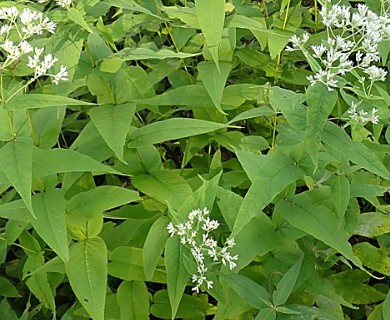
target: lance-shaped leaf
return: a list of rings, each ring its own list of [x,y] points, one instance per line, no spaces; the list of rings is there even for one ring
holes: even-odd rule
[[[138,147],[143,146],[146,144],[153,144],[192,136],[214,131],[227,127],[227,125],[225,124],[202,120],[185,118],[172,118],[170,119],[161,121],[150,124],[140,128],[134,131],[129,147]]]
[[[67,275],[71,286],[77,298],[85,309],[94,320],[104,320],[104,310],[106,294],[107,276],[107,249],[103,239],[96,237],[78,242],[71,247],[69,253],[69,260],[65,265]]]
[[[350,184],[348,179],[344,176],[340,175],[335,175],[331,181],[330,184],[332,191],[332,198],[339,221],[340,225],[343,221],[344,216],[348,206],[350,197]]]
[[[205,37],[206,43],[213,59],[219,70],[218,56],[219,50],[219,46],[221,42],[222,38],[225,15],[225,0],[196,0],[195,5],[198,21],[201,29]]]
[[[167,231],[167,226],[170,220],[168,217],[161,217],[155,221],[150,229],[144,244],[143,249],[143,260],[144,272],[147,280],[151,280],[155,271],[157,265],[165,246],[166,240],[168,239],[169,235]]]
[[[92,106],[95,104],[87,102],[66,97],[62,96],[51,95],[41,94],[30,94],[26,95],[19,95],[14,97],[4,105],[6,110],[15,110],[32,109],[48,107],[55,106],[61,106],[74,105],[81,106],[83,105]]]
[[[358,267],[364,270],[362,263],[353,253],[352,248],[348,241],[348,234],[343,230],[339,228],[337,217],[333,214],[329,208],[323,205],[312,205],[309,194],[304,193],[297,196],[292,197],[288,200],[280,200],[275,207],[275,213],[277,212],[293,226],[320,240],[331,247],[337,250]]]
[[[123,158],[123,148],[125,144],[127,134],[128,134],[132,118],[134,114],[136,106],[133,102],[120,105],[104,105],[90,110],[89,114],[92,121],[106,143],[115,154],[117,158],[123,162],[126,162]]]
[[[144,48],[125,48],[115,55],[121,57],[124,61],[133,60],[137,60],[158,59],[160,60],[165,59],[181,59],[198,56],[202,53],[190,53],[178,52],[166,49],[162,49],[154,51],[150,49]]]
[[[386,179],[390,181],[390,172],[384,165],[378,157],[372,150],[361,143],[351,140],[345,131],[337,125],[327,121],[322,134],[322,138],[325,143],[331,146],[338,151],[347,156],[349,160],[365,169]]]
[[[119,172],[99,162],[88,156],[72,150],[66,149],[54,149],[46,150],[34,148],[33,153],[33,173],[36,178],[45,176],[56,173],[73,172],[81,172],[88,171],[108,173],[116,174],[120,174]]]
[[[220,62],[219,67],[219,71],[215,63],[208,61],[202,61],[198,65],[199,76],[203,83],[215,106],[220,113],[226,113],[221,109],[221,104],[224,88],[228,77],[232,67],[231,63],[227,62]]]
[[[320,148],[322,132],[326,121],[337,101],[338,95],[336,91],[329,91],[327,87],[321,83],[314,86],[309,86],[306,93],[308,109],[307,113],[306,132],[306,140],[308,144],[308,151],[316,169],[318,165],[318,156]]]
[[[0,167],[3,172],[19,194],[27,208],[33,216],[35,218],[32,206],[31,198],[32,178],[32,158],[33,142],[31,138],[27,137],[18,137],[18,138],[9,142],[0,149]]]
[[[284,304],[287,300],[291,294],[292,291],[298,278],[299,273],[301,268],[302,261],[302,257],[287,271],[279,282],[276,287],[276,289],[273,293],[273,303],[275,306],[279,306]]]
[[[67,235],[65,216],[65,202],[60,189],[52,189],[34,196],[32,199],[33,208],[36,215],[36,219],[31,219],[31,223],[38,234],[58,255],[64,262],[68,261],[69,257]]]
[[[94,33],[93,32],[91,28],[85,20],[83,16],[80,11],[75,8],[71,7],[72,8],[69,8],[67,12],[68,14],[68,18],[83,28],[90,33]]]
[[[302,170],[296,165],[292,159],[281,153],[279,153],[272,156],[270,156],[264,161],[257,174],[243,201],[234,224],[233,233],[236,234],[253,218],[257,215],[263,214],[261,211],[285,188],[291,183],[295,182],[300,177],[303,175]]]
[[[167,274],[167,279],[168,293],[172,311],[172,319],[174,319],[178,309],[179,304],[181,300],[189,275],[184,265],[184,261],[183,250],[178,237],[173,237],[168,239],[166,243],[165,254],[165,262]]]

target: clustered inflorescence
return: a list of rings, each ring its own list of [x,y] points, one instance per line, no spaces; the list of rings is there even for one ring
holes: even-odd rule
[[[330,92],[338,87],[340,78],[344,76],[348,73],[356,77],[361,85],[366,96],[369,97],[374,83],[378,81],[385,81],[387,73],[387,71],[373,64],[381,60],[378,50],[379,44],[390,36],[390,17],[386,14],[382,15],[378,15],[372,11],[365,4],[358,4],[356,9],[352,9],[350,6],[332,5],[333,6],[324,5],[320,12],[322,22],[326,28],[327,36],[327,40],[323,41],[320,45],[310,45],[311,53],[305,46],[310,37],[307,33],[300,37],[294,35],[290,40],[293,46],[286,49],[289,51],[300,50],[307,56],[315,57],[314,75],[308,77],[309,82],[313,85],[319,82],[325,84]],[[376,114],[377,110],[373,109],[370,115],[363,110],[358,112],[356,110],[356,104],[348,112],[352,121],[359,122],[367,122],[378,123],[379,119]]]
[[[67,80],[68,73],[66,67],[61,65],[60,70],[56,73],[49,72],[58,60],[51,54],[43,55],[44,49],[32,46],[28,40],[35,35],[42,35],[45,31],[54,34],[55,32],[56,24],[49,19],[43,16],[41,12],[31,10],[27,8],[20,12],[16,7],[4,7],[0,9],[0,20],[2,24],[0,28],[0,47],[5,54],[4,60],[0,65],[0,69],[5,71],[19,62],[20,58],[25,55],[29,54],[27,66],[34,70],[34,74],[30,81],[30,83],[42,76],[49,76],[56,85],[63,80]]]
[[[190,212],[188,216],[188,220],[184,223],[180,223],[174,226],[172,222],[168,224],[167,229],[171,237],[178,234],[183,245],[188,245],[191,253],[197,265],[197,274],[192,274],[192,281],[195,285],[193,291],[199,292],[201,286],[205,283],[207,288],[209,289],[213,287],[213,282],[207,279],[206,274],[208,270],[206,266],[206,257],[210,258],[211,262],[216,263],[221,263],[229,266],[230,270],[234,269],[237,265],[234,261],[238,260],[238,255],[232,256],[229,250],[235,246],[235,242],[233,238],[227,240],[225,244],[222,248],[218,247],[217,241],[210,236],[210,233],[218,228],[220,224],[217,220],[213,220],[208,217],[209,213],[208,209],[206,208],[203,210],[198,209]]]

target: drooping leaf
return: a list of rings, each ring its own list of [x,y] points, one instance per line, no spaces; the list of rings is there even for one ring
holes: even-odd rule
[[[31,214],[35,219],[35,215],[33,211],[31,199],[32,179],[32,164],[33,142],[31,138],[27,137],[18,137],[18,138],[9,142],[0,149],[0,167],[8,179],[12,184],[21,197],[24,203]]]
[[[48,107],[73,105],[78,106],[92,106],[95,104],[87,102],[66,97],[53,95],[41,94],[30,94],[26,95],[19,95],[14,97],[4,105],[6,110],[17,110],[32,109]]]
[[[136,106],[133,102],[125,104],[113,106],[114,105],[104,105],[90,110],[89,114],[95,126],[107,144],[113,151],[120,161],[125,162],[123,158],[123,149],[130,126],[132,118],[134,114]]]
[[[58,255],[64,262],[67,262],[69,258],[67,234],[65,218],[65,202],[60,189],[53,189],[36,195],[32,199],[32,204],[36,215],[36,219],[31,219],[31,223],[38,234]]]
[[[169,217],[161,217],[155,221],[151,227],[148,234],[143,247],[143,263],[145,275],[147,280],[151,279],[153,275],[157,265],[165,246],[166,241],[169,235],[166,228],[169,221]]]
[[[202,120],[185,118],[173,118],[161,121],[150,124],[140,128],[134,131],[129,147],[138,147],[147,144],[153,144],[187,137],[201,134],[218,130],[227,127],[225,124]]]
[[[288,200],[280,200],[275,207],[275,212],[277,212],[293,226],[320,240],[331,247],[337,250],[358,267],[364,269],[361,262],[353,253],[352,248],[348,241],[348,235],[344,230],[340,229],[336,216],[331,212],[329,208],[323,205],[314,205],[311,203],[310,196],[306,192],[297,196],[292,197]]]
[[[171,307],[172,311],[172,319],[174,319],[178,309],[179,304],[182,298],[184,290],[188,280],[189,275],[184,265],[184,259],[182,246],[178,237],[173,237],[168,239],[166,243],[165,254],[165,262],[167,275],[167,279],[168,293]]]
[[[233,234],[237,234],[254,216],[265,213],[260,212],[267,205],[285,188],[291,183],[295,182],[303,173],[291,158],[279,153],[267,158],[259,169],[257,176],[248,191],[243,201],[237,216],[233,230]]]
[[[219,112],[224,113],[221,107],[221,103],[224,89],[227,79],[232,68],[231,63],[225,62],[219,62],[219,71],[215,63],[207,61],[203,61],[197,65],[199,76],[203,83],[215,106]]]
[[[71,286],[77,298],[93,319],[100,320],[104,320],[104,308],[106,295],[107,275],[107,249],[103,240],[98,237],[93,238],[81,241],[71,246],[69,253],[69,260],[65,265],[67,275]]]
[[[196,12],[199,24],[202,31],[205,37],[206,43],[213,59],[219,69],[219,59],[218,57],[219,47],[222,38],[225,15],[225,9],[224,11],[225,4],[225,0],[196,0],[195,3]]]
[[[138,281],[126,281],[122,282],[118,289],[117,295],[117,299],[120,311],[121,320],[134,320],[149,319],[149,300],[148,291],[146,286],[144,282]]]
[[[21,297],[17,290],[11,282],[6,278],[2,276],[0,276],[0,296],[4,297],[13,298]]]
[[[273,293],[273,303],[276,307],[284,304],[290,296],[293,289],[296,283],[300,271],[303,258],[302,257],[287,271],[277,285],[276,289]]]
[[[116,7],[137,12],[144,13],[152,16],[156,18],[161,19],[159,16],[153,14],[151,11],[144,7],[140,5],[134,0],[104,0],[103,2]]]
[[[387,276],[390,276],[390,258],[385,251],[374,246],[367,242],[361,242],[353,245],[353,250],[356,256],[362,261],[363,265],[371,269],[381,273]]]
[[[323,131],[322,136],[323,141],[338,151],[346,155],[350,161],[351,161],[365,169],[386,179],[390,181],[390,173],[375,153],[370,149],[361,143],[359,142],[352,141],[344,130],[335,124],[327,122],[325,126]]]
[[[91,219],[95,214],[101,213],[107,210],[132,202],[142,200],[139,196],[138,192],[129,189],[108,185],[97,187],[85,192],[81,192],[72,197],[66,204],[66,208],[68,212],[72,212],[76,214],[81,214]]]
[[[386,298],[383,304],[382,312],[384,319],[386,319],[390,318],[390,288],[387,294]]]

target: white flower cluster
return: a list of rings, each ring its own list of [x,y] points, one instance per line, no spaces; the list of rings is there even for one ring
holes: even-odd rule
[[[64,8],[69,8],[72,3],[72,0],[59,0],[55,2],[57,3],[56,4]]]
[[[233,238],[227,240],[225,244],[222,248],[219,248],[216,241],[210,236],[210,232],[217,229],[220,224],[217,220],[213,220],[208,217],[209,213],[208,209],[206,208],[203,210],[198,209],[190,212],[188,216],[188,220],[184,223],[180,223],[174,226],[172,222],[168,224],[167,229],[171,237],[175,235],[175,234],[179,236],[183,245],[188,245],[192,255],[197,265],[197,274],[192,275],[192,281],[194,285],[193,291],[199,292],[201,286],[205,283],[207,288],[209,289],[213,287],[213,282],[207,279],[206,274],[208,270],[205,262],[206,256],[210,258],[213,263],[221,263],[224,265],[228,265],[231,270],[236,267],[236,263],[234,261],[238,260],[238,255],[232,256],[229,250],[235,246],[235,242]]]
[[[34,48],[28,41],[33,35],[41,35],[46,31],[51,33],[55,33],[56,24],[47,18],[40,12],[31,10],[26,8],[21,12],[15,7],[4,7],[0,9],[0,21],[3,23],[0,28],[0,48],[5,54],[5,59],[0,65],[0,70],[7,70],[8,67],[18,63],[20,58],[24,55],[33,52],[34,56],[28,56],[28,62],[27,66],[34,69],[34,75],[30,82],[35,81],[38,77],[45,76],[51,77],[53,83],[57,84],[62,80],[67,80],[68,73],[65,66],[60,66],[60,72],[52,74],[49,69],[53,68],[58,59],[49,54],[42,56],[44,48]],[[10,39],[10,33],[17,34],[19,41],[15,42]]]
[[[379,111],[375,108],[372,109],[370,114],[364,110],[357,111],[357,106],[353,101],[351,107],[348,111],[349,117],[350,118],[352,122],[358,123],[362,123],[371,122],[374,124],[378,124],[379,122],[379,117],[376,113]]]
[[[337,76],[343,76],[349,72],[358,77],[360,82],[363,84],[366,78],[352,71],[359,70],[367,75],[370,81],[368,95],[370,94],[371,88],[375,81],[384,81],[387,73],[385,70],[377,67],[371,64],[379,61],[380,57],[378,51],[378,47],[382,40],[386,38],[390,35],[390,19],[388,15],[378,15],[372,11],[364,4],[358,4],[357,9],[353,9],[349,6],[333,5],[328,8],[326,4],[322,7],[320,14],[328,35],[328,39],[321,44],[311,46],[312,51],[311,55],[320,63],[319,69],[314,71],[316,75],[307,77],[312,86],[318,82],[324,83],[330,91],[338,86]],[[306,54],[310,54],[304,46],[310,37],[306,33],[301,39],[295,35],[290,40],[293,46],[287,48],[288,51],[301,50]]]

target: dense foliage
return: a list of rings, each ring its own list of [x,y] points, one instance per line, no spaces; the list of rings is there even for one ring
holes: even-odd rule
[[[389,277],[390,273],[390,219],[389,215],[390,155],[388,56],[390,49],[390,5],[388,0],[345,1],[295,0],[52,0],[26,1],[0,1],[0,297],[0,319],[211,319],[297,320],[302,319],[390,319]]]

